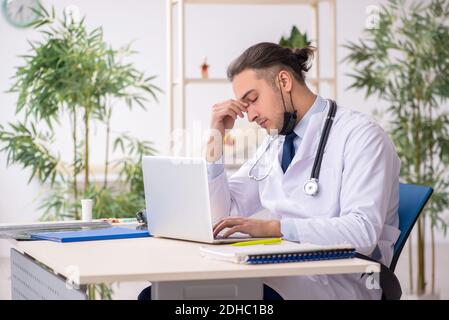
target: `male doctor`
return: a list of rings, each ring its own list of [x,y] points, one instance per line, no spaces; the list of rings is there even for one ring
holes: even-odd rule
[[[239,231],[255,237],[280,237],[295,242],[328,245],[345,243],[354,246],[357,251],[381,262],[388,266],[392,258],[393,246],[399,235],[398,224],[398,198],[400,163],[394,146],[384,131],[366,115],[338,106],[328,137],[319,171],[318,190],[314,195],[306,194],[304,185],[310,178],[319,143],[331,103],[310,91],[305,82],[305,74],[310,68],[313,51],[310,47],[294,51],[272,43],[259,43],[247,49],[228,67],[228,77],[232,83],[236,99],[213,105],[211,124],[212,134],[207,147],[209,186],[215,235],[223,231],[225,237]],[[265,289],[280,295],[284,299],[380,299],[382,290],[367,286],[367,279],[359,274],[331,275],[264,278]],[[246,113],[248,120],[266,129],[270,134],[279,133],[278,138],[273,141],[268,138],[261,146],[254,157],[248,161],[228,179],[222,161],[222,139],[217,139],[217,133],[224,138],[225,131],[232,128],[237,117],[243,117]],[[270,220],[253,219],[249,216],[264,209],[270,213]],[[265,160],[273,153],[272,162]],[[264,162],[256,160],[265,157]]]

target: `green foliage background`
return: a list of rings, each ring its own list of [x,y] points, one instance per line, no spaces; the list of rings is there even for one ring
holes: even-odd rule
[[[18,97],[16,108],[17,120],[0,126],[0,150],[6,153],[8,165],[17,164],[31,170],[30,181],[34,179],[50,185],[50,192],[41,199],[40,207],[44,212],[42,219],[51,220],[80,219],[80,199],[87,198],[94,199],[93,218],[118,217],[134,217],[136,212],[145,207],[141,164],[142,156],[156,153],[151,142],[138,140],[125,132],[116,132],[109,125],[114,112],[125,112],[116,103],[124,100],[130,111],[137,106],[144,109],[150,99],[157,100],[156,94],[161,90],[152,84],[154,77],[147,77],[125,60],[134,53],[129,46],[118,49],[111,48],[104,40],[102,28],[88,30],[83,19],[78,21],[64,13],[62,18],[57,18],[54,8],[50,12],[41,6],[36,12],[38,18],[32,25],[41,32],[42,39],[38,41],[29,41],[30,51],[22,57],[23,65],[18,67],[13,78],[13,84],[9,91]],[[106,128],[106,139],[104,173],[104,181],[92,181],[89,153],[93,138],[91,126]],[[58,152],[53,146],[56,140],[55,126],[66,126],[60,121],[68,115],[71,124],[67,128],[67,142],[72,144],[72,161],[65,163]],[[102,298],[110,298],[112,290],[104,285],[89,288],[90,297],[94,298],[96,290]],[[111,168],[118,172],[116,180],[110,181]],[[118,160],[109,161],[114,153],[120,153]]]
[[[443,213],[449,206],[449,113],[441,107],[449,99],[449,1],[441,0],[423,1],[389,0],[386,5],[381,7],[377,21],[377,26],[365,30],[365,39],[349,43],[345,46],[350,52],[345,61],[354,64],[354,72],[350,75],[353,81],[351,87],[365,90],[366,97],[375,96],[388,102],[389,106],[384,114],[389,121],[389,131],[402,161],[401,172],[402,182],[432,186],[434,193],[424,213],[417,223],[417,264],[416,281],[412,262],[412,252],[410,246],[410,287],[419,294],[425,293],[427,282],[425,275],[425,225],[427,220],[431,222],[432,256],[432,268],[431,291],[434,292],[435,278],[435,268],[434,231],[437,227],[446,234],[448,222],[444,219]]]

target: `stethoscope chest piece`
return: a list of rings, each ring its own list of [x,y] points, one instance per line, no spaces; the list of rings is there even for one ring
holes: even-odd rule
[[[330,107],[328,115],[323,129],[314,162],[310,179],[305,182],[304,187],[304,191],[306,195],[313,196],[317,194],[319,189],[318,182],[319,175],[325,147],[335,115],[337,106],[334,101],[330,100]]]
[[[305,194],[311,196],[315,196],[318,192],[318,180],[313,178],[310,179],[305,182],[304,186],[304,190]]]

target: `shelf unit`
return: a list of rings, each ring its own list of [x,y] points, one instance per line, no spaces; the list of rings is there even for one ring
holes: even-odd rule
[[[186,130],[186,86],[191,85],[216,84],[230,84],[227,78],[212,78],[208,79],[194,78],[186,78],[185,69],[185,5],[200,5],[204,4],[215,5],[306,5],[310,7],[313,12],[313,23],[312,38],[319,44],[320,30],[320,3],[329,3],[329,18],[331,30],[331,39],[330,48],[332,76],[323,78],[320,77],[320,52],[318,47],[313,64],[314,66],[314,76],[308,78],[307,82],[311,84],[319,92],[321,83],[326,83],[330,85],[333,98],[336,99],[337,91],[337,83],[336,79],[337,71],[336,50],[337,52],[336,39],[336,30],[337,26],[336,17],[336,0],[166,0],[166,9],[167,17],[166,21],[167,41],[167,81],[166,85],[167,91],[167,101],[169,112],[169,124],[170,134],[175,129],[174,102],[174,95],[176,91],[179,98],[180,108],[180,129]],[[177,9],[177,19],[176,23],[177,33],[177,52],[173,52],[174,25],[173,11]],[[176,78],[173,73],[174,69],[174,58],[178,63],[178,74]],[[170,153],[173,149],[173,143],[170,146]]]

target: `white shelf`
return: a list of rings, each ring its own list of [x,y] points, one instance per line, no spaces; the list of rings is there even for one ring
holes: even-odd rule
[[[233,5],[294,5],[301,4],[312,5],[316,4],[320,2],[325,2],[330,0],[184,0],[183,2],[186,4],[202,4]],[[171,0],[173,4],[176,4],[180,1],[176,0]]]
[[[337,90],[337,84],[336,77],[337,73],[336,44],[336,0],[166,0],[166,9],[167,17],[166,21],[167,37],[167,59],[168,63],[167,68],[167,103],[169,110],[169,129],[171,133],[175,129],[174,124],[175,122],[174,93],[177,93],[180,112],[178,122],[181,130],[186,130],[186,87],[189,85],[215,85],[230,84],[227,78],[211,78],[207,79],[186,77],[185,66],[186,62],[185,55],[185,5],[215,5],[300,5],[308,5],[312,11],[312,37],[319,44],[320,30],[319,22],[320,20],[320,3],[329,3],[329,23],[331,30],[330,49],[332,77],[320,77],[320,51],[318,47],[314,62],[314,72],[306,78],[306,82],[313,86],[319,94],[321,83],[329,84],[332,91],[331,96],[336,100]],[[177,52],[173,50],[173,40],[175,29],[177,32]],[[175,58],[178,63],[178,76],[173,75]],[[174,19],[173,10],[176,10],[176,30],[173,25]],[[171,145],[169,150],[173,150],[173,145]]]
[[[230,81],[226,78],[211,78],[207,79],[197,78],[187,78],[183,81],[185,85],[194,84],[230,84]],[[315,85],[315,84],[323,82],[326,83],[331,83],[331,84],[336,80],[333,78],[322,78],[318,79],[314,78],[306,78],[306,82],[309,82]],[[173,87],[179,85],[180,81],[178,80],[172,83]]]
[[[195,78],[187,78],[183,81],[186,85],[191,84],[230,84],[229,80],[226,78],[211,78],[207,79]],[[174,81],[174,85],[178,85],[180,81],[176,81],[175,83]]]

